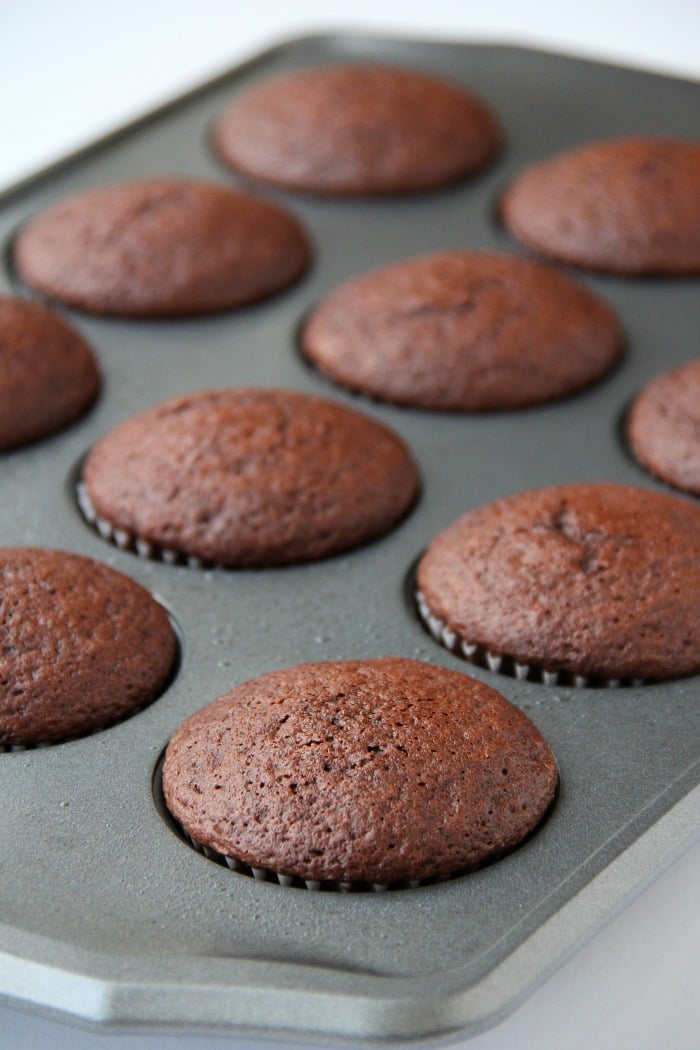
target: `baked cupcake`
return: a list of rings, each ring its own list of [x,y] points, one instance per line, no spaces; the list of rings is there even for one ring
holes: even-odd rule
[[[339,404],[299,393],[266,389],[223,389],[185,395],[145,411],[119,425],[96,444],[85,461],[79,499],[84,512],[106,537],[145,556],[229,566],[263,566],[313,560],[358,546],[391,530],[406,513],[416,497],[419,483],[416,469],[402,440],[381,424]]]
[[[382,399],[429,409],[470,411],[517,408],[564,396],[601,378],[617,361],[622,350],[623,336],[613,310],[591,292],[549,266],[509,255],[474,251],[450,251],[418,257],[356,277],[339,287],[311,315],[302,331],[302,351],[322,372],[352,389]]]
[[[533,250],[584,268],[626,274],[686,274],[700,272],[700,142],[658,138],[622,138],[588,144],[539,163],[525,170],[513,183],[503,198],[501,209],[504,222],[512,234]]]
[[[61,551],[29,548],[3,548],[0,557],[0,749],[13,750],[59,742],[92,733],[131,715],[159,696],[173,669],[178,648],[168,614],[144,588],[120,573],[94,560]]]
[[[213,141],[220,158],[235,172],[290,189],[329,195],[365,195],[407,193],[433,189],[477,171],[492,159],[501,144],[497,121],[484,103],[457,84],[410,69],[361,64],[319,67],[276,77],[243,91],[224,112],[215,125]]]
[[[668,679],[700,672],[700,508],[686,501],[626,485],[603,483],[562,485],[516,494],[469,512],[434,538],[417,568],[418,606],[432,633],[449,648],[491,668],[519,676],[580,685],[607,685]]]
[[[700,357],[653,379],[636,398],[627,420],[627,435],[630,446],[635,456],[646,469],[667,483],[692,494],[700,496]]]
[[[46,306],[20,298],[0,295],[0,450],[14,448],[56,432],[79,418],[89,407],[96,397],[100,383],[99,370],[92,350],[79,333]]]
[[[155,178],[100,187],[66,198],[30,220],[18,233],[14,247],[14,264],[19,276],[33,289],[64,304],[93,313],[137,317],[194,315],[235,308],[269,296],[297,280],[309,262],[309,245],[302,227],[291,215],[272,204],[211,182],[177,178]]]
[[[378,887],[452,876],[514,848],[538,824],[554,797],[558,775],[551,751],[531,721],[493,689],[460,673],[402,658],[307,664],[260,676],[237,687],[183,722],[167,746],[162,779],[167,808],[193,843],[231,866],[288,884],[298,879],[310,888]]]

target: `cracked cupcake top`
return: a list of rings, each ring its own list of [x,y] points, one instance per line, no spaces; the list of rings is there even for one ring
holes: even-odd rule
[[[98,517],[139,539],[219,565],[271,565],[312,560],[355,547],[388,531],[402,518],[416,497],[419,483],[416,469],[402,440],[385,426],[355,411],[323,399],[291,391],[264,389],[222,389],[185,395],[141,412],[113,429],[95,445],[85,461],[83,476],[88,496]]]
[[[252,866],[305,879],[387,883],[452,874],[493,857],[519,843],[537,824],[553,799],[558,775],[551,751],[533,723],[493,689],[460,673],[400,657],[299,665],[245,682],[186,720],[169,742],[163,772],[163,786],[168,809],[195,841]]]
[[[308,238],[295,218],[273,204],[214,183],[176,178],[156,178],[95,188],[64,199],[30,220],[19,232],[14,247],[14,264],[21,278],[35,290],[62,303],[97,314],[133,316],[173,316],[204,313],[236,307],[268,296],[297,280],[309,262]]]
[[[603,679],[641,678],[651,680],[688,675],[700,671],[700,508],[684,500],[630,486],[603,483],[562,485],[520,493],[469,512],[434,538],[417,569],[417,584],[428,608],[464,641],[482,646],[522,663]]]
[[[586,288],[549,266],[513,256],[488,252],[450,251],[414,258],[353,278],[334,291],[311,315],[302,332],[302,351],[319,369],[347,387],[390,401],[432,409],[469,411],[520,407],[564,396],[601,378],[621,356],[623,337],[613,310]]]

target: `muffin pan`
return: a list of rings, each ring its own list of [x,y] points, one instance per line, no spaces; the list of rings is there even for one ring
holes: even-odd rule
[[[324,62],[366,60],[402,63],[458,79],[492,105],[504,125],[507,151],[487,172],[443,191],[405,198],[341,201],[265,191],[304,221],[314,242],[315,266],[299,285],[264,304],[203,319],[143,322],[70,316],[98,352],[106,382],[89,416],[53,438],[4,455],[0,494],[3,544],[60,547],[102,559],[144,584],[170,608],[182,632],[182,659],[176,678],[162,697],[123,723],[75,742],[0,755],[0,781],[5,827],[0,848],[1,919],[0,992],[7,1000],[105,1025],[220,1027],[354,1038],[407,1038],[481,1027],[507,1010],[698,835],[700,683],[696,678],[622,689],[593,689],[545,684],[470,666],[431,639],[418,618],[409,587],[414,561],[433,535],[466,510],[516,490],[565,481],[614,480],[668,491],[635,464],[619,438],[619,422],[631,398],[652,376],[697,355],[700,315],[697,279],[636,280],[577,275],[617,309],[628,337],[627,357],[612,376],[576,397],[510,414],[444,415],[374,403],[336,388],[302,361],[296,346],[299,324],[310,308],[340,282],[364,270],[439,248],[478,247],[520,251],[494,219],[497,198],[513,175],[531,161],[590,139],[632,132],[699,137],[700,88],[689,83],[517,48],[415,43],[356,37],[319,37],[284,44],[4,196],[0,220],[7,261],[0,290],[18,289],[11,267],[11,236],[28,217],[67,193],[112,181],[167,173],[236,182],[215,159],[207,141],[212,121],[238,89],[273,74]],[[246,678],[303,661],[401,654],[445,665],[486,680],[531,716],[553,749],[562,775],[559,798],[547,822],[519,848],[497,862],[450,881],[385,893],[316,893],[240,876],[188,847],[164,818],[159,797],[158,762],[170,734],[187,715]],[[107,542],[83,520],[75,502],[80,460],[99,435],[135,411],[189,390],[238,385],[283,386],[336,398],[390,425],[407,440],[422,473],[422,499],[395,531],[362,549],[311,565],[269,570],[226,571],[151,561]]]

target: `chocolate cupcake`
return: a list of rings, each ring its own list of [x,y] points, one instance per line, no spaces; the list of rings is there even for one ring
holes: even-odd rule
[[[275,390],[233,389],[192,393],[151,408],[124,422],[100,440],[90,452],[84,466],[80,501],[85,513],[106,537],[143,555],[229,566],[266,566],[313,560],[358,546],[392,529],[415,500],[419,484],[415,467],[402,440],[380,423],[338,404],[299,393]]]
[[[484,252],[450,251],[414,258],[356,277],[338,288],[311,315],[302,332],[302,351],[321,371],[350,388],[386,400],[429,409],[469,411],[516,408],[564,396],[601,378],[618,360],[622,347],[622,334],[614,312],[594,294],[551,267],[512,256]]]
[[[646,469],[667,483],[700,497],[700,358],[655,378],[636,398],[627,420],[627,434],[630,446],[635,456]]]
[[[94,560],[61,551],[29,548],[3,548],[0,557],[0,749],[8,750],[59,742],[88,734],[121,720],[155,699],[169,679],[176,656],[176,641],[167,613],[144,588],[120,573]]]
[[[536,251],[585,268],[626,274],[679,274],[700,272],[700,142],[655,138],[623,138],[588,144],[530,167],[517,178],[503,198],[501,209],[504,222],[514,236]]]
[[[477,171],[492,159],[501,144],[497,120],[481,101],[458,85],[414,70],[364,64],[320,67],[284,75],[251,87],[233,101],[216,123],[213,141],[217,153],[230,168],[255,179],[296,190],[329,195],[362,195],[407,193],[432,189]]]
[[[285,885],[299,879],[309,887],[355,888],[369,884],[378,887],[452,876],[514,848],[538,824],[554,797],[558,775],[551,751],[531,721],[493,689],[460,673],[402,658],[307,664],[263,675],[239,686],[186,720],[168,744],[163,771],[163,789],[168,809],[192,841],[236,869],[242,866],[263,878],[273,874]]]
[[[447,647],[496,670],[555,683],[607,685],[673,678],[700,672],[700,509],[684,500],[625,485],[604,483],[560,485],[513,495],[467,513],[433,540],[417,569],[418,606],[433,634]]]
[[[270,296],[296,280],[308,265],[309,247],[304,230],[291,215],[271,203],[210,182],[173,178],[154,178],[91,189],[64,199],[29,221],[21,230],[14,245],[14,264],[20,277],[32,288],[54,300],[92,313],[138,317],[194,315],[234,308]]]
[[[80,335],[54,312],[42,305],[18,297],[0,296],[0,450],[14,448],[56,432],[74,421],[87,410],[96,397],[100,383],[99,370],[91,348]]]

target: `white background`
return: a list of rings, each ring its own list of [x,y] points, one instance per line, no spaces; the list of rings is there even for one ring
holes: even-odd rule
[[[341,6],[316,0],[119,0],[0,0],[0,127],[4,130],[0,155],[0,187],[187,88],[277,40],[319,30],[350,28],[443,39],[495,39],[532,44],[700,78],[700,0],[586,0],[586,4],[556,0],[428,0],[412,5],[409,0],[349,0]]]
[[[541,46],[700,79],[700,0],[589,0],[584,4],[492,0],[475,4],[453,0],[429,0],[413,8],[404,0],[355,0],[343,10],[315,0],[276,3],[269,0],[116,0],[0,0],[0,191],[40,167],[280,39],[325,30],[364,30],[437,39],[496,40]],[[467,1043],[470,1050],[658,1050],[697,1050],[700,1041],[700,846],[696,846],[552,977],[510,1018]],[[279,1044],[231,1037],[114,1035],[93,1034],[0,1006],[0,1045],[12,1050],[271,1050]]]

